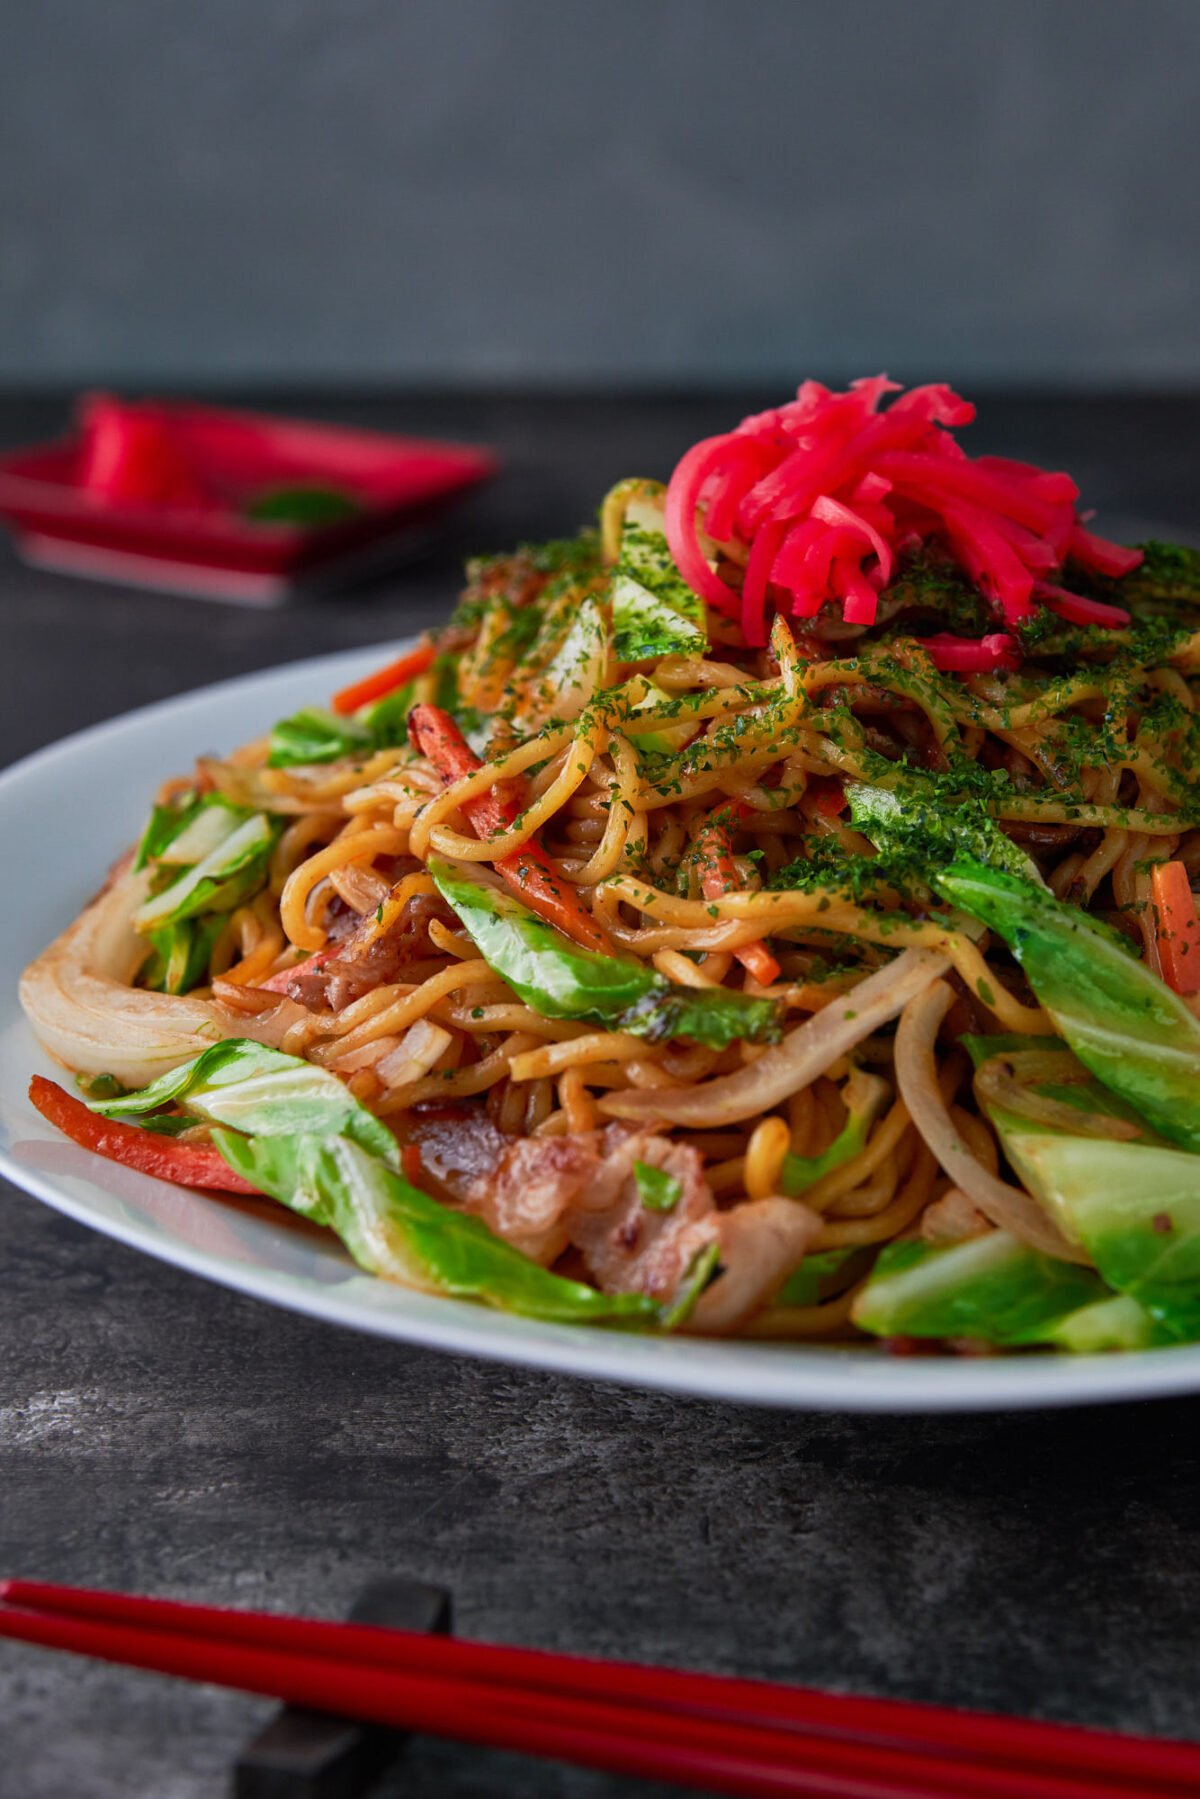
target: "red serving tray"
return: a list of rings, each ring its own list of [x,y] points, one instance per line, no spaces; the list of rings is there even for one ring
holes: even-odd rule
[[[227,503],[212,509],[130,503],[96,495],[80,485],[81,435],[0,455],[0,515],[12,528],[16,548],[27,561],[79,574],[243,603],[278,603],[298,591],[331,588],[420,544],[454,501],[491,476],[499,465],[486,449],[184,403],[155,402],[198,476]],[[271,487],[322,482],[334,485],[356,497],[364,510],[349,519],[316,526],[255,522],[238,510],[252,497]]]

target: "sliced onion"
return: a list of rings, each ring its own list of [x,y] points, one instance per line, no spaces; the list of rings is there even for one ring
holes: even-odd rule
[[[341,900],[354,912],[364,916],[375,913],[390,892],[392,884],[372,867],[351,864],[342,868],[332,870],[328,877],[330,885]]]
[[[948,1246],[991,1233],[993,1226],[961,1189],[952,1187],[938,1199],[930,1204],[921,1215],[920,1226],[921,1237],[925,1242],[938,1246]]]
[[[947,983],[939,981],[914,996],[904,1008],[896,1040],[895,1071],[900,1093],[917,1131],[950,1179],[993,1223],[1039,1251],[1067,1261],[1087,1264],[1090,1260],[1079,1247],[1070,1243],[1033,1197],[990,1174],[966,1148],[942,1098],[937,1079],[934,1050],[938,1027],[956,997]]]
[[[452,1034],[426,1017],[414,1022],[399,1041],[376,1065],[376,1072],[387,1085],[398,1086],[420,1078],[431,1070],[453,1041]]]
[[[123,873],[25,970],[20,983],[21,1002],[39,1041],[57,1058],[76,1071],[91,1074],[110,1073],[130,1086],[141,1087],[222,1038],[253,1034],[241,1028],[244,1023],[208,1000],[139,990],[128,985],[146,953],[146,940],[136,934],[130,920],[148,893],[148,874]]]
[[[947,959],[934,951],[908,950],[805,1022],[747,1066],[730,1075],[677,1090],[660,1088],[610,1094],[598,1102],[601,1110],[610,1115],[638,1120],[652,1118],[713,1130],[760,1114],[809,1085],[859,1042],[903,1010],[912,998],[947,970]]]

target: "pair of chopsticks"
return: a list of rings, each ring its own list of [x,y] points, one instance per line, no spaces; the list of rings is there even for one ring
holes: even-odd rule
[[[821,1799],[1177,1799],[1200,1791],[1200,1746],[890,1701],[826,1694],[772,1684],[422,1635],[389,1629],[236,1611],[18,1580],[0,1583],[0,1636],[268,1696],[350,1718],[753,1799],[786,1794]]]

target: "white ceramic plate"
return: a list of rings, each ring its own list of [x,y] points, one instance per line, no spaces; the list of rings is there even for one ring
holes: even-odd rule
[[[338,1325],[460,1353],[698,1396],[791,1407],[881,1411],[956,1410],[1072,1404],[1200,1390],[1200,1347],[1103,1357],[893,1358],[871,1347],[844,1349],[644,1337],[531,1322],[467,1304],[413,1292],[358,1273],[333,1238],[298,1229],[281,1209],[277,1218],[143,1176],[88,1153],[55,1134],[28,1103],[30,1073],[55,1073],[24,1021],[16,998],[19,971],[81,908],[116,855],[136,836],[160,778],[189,769],[197,752],[228,750],[304,704],[315,703],[395,653],[395,646],[306,661],[220,685],[131,714],[63,741],[0,775],[0,829],[9,875],[0,968],[0,1170],[30,1194],[99,1231],[231,1288]]]

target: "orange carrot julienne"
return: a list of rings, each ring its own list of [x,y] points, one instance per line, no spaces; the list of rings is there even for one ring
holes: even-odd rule
[[[413,708],[408,721],[410,742],[429,760],[446,785],[461,780],[483,766],[481,759],[471,750],[454,721],[443,709],[430,704],[422,704]],[[482,839],[500,834],[514,823],[519,811],[517,800],[493,789],[464,802],[463,810],[477,835]]]
[[[1152,871],[1152,892],[1157,924],[1157,945],[1163,978],[1178,995],[1187,996],[1200,992],[1200,921],[1187,870],[1183,862],[1177,859],[1156,863]]]
[[[695,841],[701,858],[701,887],[706,899],[715,900],[736,889],[737,875],[732,854],[731,824],[742,808],[723,805],[706,820]],[[759,985],[768,986],[779,980],[782,968],[760,938],[741,946],[732,952]]]
[[[614,953],[611,941],[583,905],[575,888],[563,880],[538,842],[531,841],[495,861],[496,871],[532,910],[584,947],[610,956]],[[483,767],[448,713],[428,703],[415,706],[408,720],[409,738],[448,785]],[[480,839],[500,834],[514,824],[520,810],[518,802],[489,791],[465,802],[462,809]]]
[[[496,869],[532,910],[584,947],[609,956],[615,953],[607,935],[583,906],[574,887],[563,881],[540,845],[531,842],[496,862]]]
[[[808,790],[815,808],[825,818],[836,818],[847,809],[847,801],[843,784],[836,780],[829,783],[817,782],[811,783]]]
[[[352,714],[361,707],[384,697],[426,671],[432,664],[435,652],[432,643],[425,643],[335,694],[332,701],[333,710],[342,715]]]
[[[472,751],[455,722],[443,708],[423,702],[412,709],[408,722],[410,739],[433,766],[443,781],[448,784],[478,770],[482,765],[481,759]]]
[[[763,940],[759,939],[743,945],[733,952],[759,986],[769,986],[781,978],[781,967]]]

